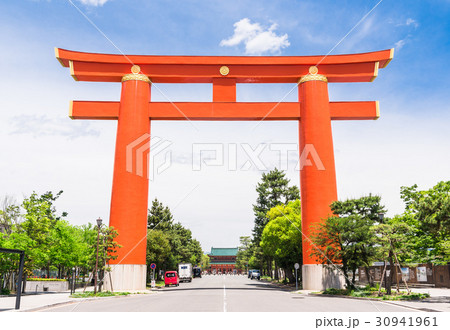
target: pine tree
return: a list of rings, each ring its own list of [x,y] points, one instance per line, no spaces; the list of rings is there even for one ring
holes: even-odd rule
[[[255,225],[253,231],[253,239],[255,243],[259,245],[264,228],[270,219],[267,216],[267,212],[272,208],[278,205],[287,203],[300,198],[298,186],[289,186],[290,180],[285,177],[285,173],[276,168],[268,173],[263,173],[260,184],[259,182],[256,189],[258,195],[256,203],[253,207],[255,218]]]
[[[156,199],[152,202],[152,206],[148,213],[148,222],[147,229],[156,229],[164,231],[170,230],[173,226],[173,216],[169,208],[170,207],[165,206],[155,198]]]

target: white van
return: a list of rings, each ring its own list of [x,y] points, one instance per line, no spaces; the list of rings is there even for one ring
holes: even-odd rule
[[[178,273],[180,282],[186,282],[184,281],[190,282],[192,281],[193,275],[193,271],[192,264],[188,263],[180,263],[178,266]]]

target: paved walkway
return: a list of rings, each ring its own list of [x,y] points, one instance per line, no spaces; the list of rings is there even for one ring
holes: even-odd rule
[[[435,311],[450,312],[450,289],[434,288],[428,288],[424,289],[413,289],[413,292],[430,293],[431,298],[420,301],[407,302],[403,301],[385,301],[385,303],[402,306],[406,306],[415,309],[425,311]],[[70,292],[54,293],[48,293],[32,294],[28,295],[28,294],[23,295],[21,301],[21,307],[19,311],[29,311],[38,310],[45,307],[61,305],[76,302],[80,302],[81,298],[70,298]],[[9,312],[15,312],[15,297],[9,296],[11,297],[0,297],[0,312],[8,311]],[[109,296],[105,298],[94,298],[82,299],[85,300],[111,299]],[[306,290],[300,290],[298,293],[307,294],[310,292]],[[81,289],[76,291],[79,292],[83,290]]]
[[[45,292],[47,293],[24,295],[22,295],[21,299],[20,310],[17,311],[28,311],[40,308],[74,301],[75,300],[79,300],[79,298],[70,298],[70,292],[61,292],[55,293]],[[15,308],[16,297],[8,296],[10,297],[0,297],[0,312],[7,311],[12,312],[16,311]]]

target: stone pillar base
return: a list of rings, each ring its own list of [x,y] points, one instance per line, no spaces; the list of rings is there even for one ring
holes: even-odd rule
[[[321,291],[330,288],[342,289],[345,288],[345,279],[341,272],[339,272],[335,269],[331,269],[321,264],[308,264],[302,266],[302,282],[304,290],[314,290]]]
[[[104,291],[133,291],[146,290],[146,273],[147,267],[146,265],[132,264],[127,264],[123,265],[122,264],[118,265],[111,265],[111,272],[106,274],[104,280]]]

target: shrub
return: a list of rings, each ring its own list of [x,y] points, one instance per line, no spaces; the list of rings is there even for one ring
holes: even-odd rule
[[[340,289],[330,288],[323,291],[323,294],[338,295],[348,295],[348,291],[345,289]]]
[[[10,294],[10,290],[7,288],[2,288],[0,291],[0,295],[8,295]]]
[[[27,281],[55,281],[64,282],[69,280],[66,279],[59,279],[43,278],[27,278]]]

